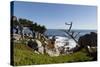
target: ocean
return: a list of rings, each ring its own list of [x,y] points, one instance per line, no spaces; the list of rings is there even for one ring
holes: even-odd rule
[[[67,36],[68,38],[68,35],[63,31],[59,29],[47,29],[47,30],[44,34],[49,37],[52,36],[59,36],[66,37]],[[80,32],[78,36],[75,38],[78,40],[80,36],[87,34],[89,34],[91,32],[97,32],[97,30],[71,30],[75,32],[75,33],[74,37],[78,32]],[[69,38],[70,38],[70,37],[69,36]]]

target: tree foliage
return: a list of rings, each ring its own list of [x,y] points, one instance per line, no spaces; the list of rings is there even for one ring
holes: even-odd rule
[[[43,25],[37,24],[37,22],[34,22],[30,20],[21,18],[17,19],[17,17],[15,16],[12,17],[13,28],[17,29],[15,28],[17,28],[17,25],[22,33],[23,27],[27,27],[33,32],[34,31],[35,32],[42,33],[42,34],[46,31],[46,27]]]

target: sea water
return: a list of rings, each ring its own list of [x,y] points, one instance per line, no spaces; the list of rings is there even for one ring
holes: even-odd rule
[[[60,29],[47,29],[47,31],[44,33],[46,36],[50,37],[50,36],[61,36],[61,37],[68,37],[68,35],[65,32],[60,30]],[[77,33],[79,33],[78,36],[76,38],[78,40],[80,36],[86,35],[85,34],[90,34],[90,32],[97,32],[97,30],[71,30],[74,31],[75,33],[74,33],[74,37]],[[79,32],[80,32],[80,33]],[[69,37],[70,38],[70,37]]]
[[[70,36],[68,36],[68,34],[63,31],[60,30],[59,29],[49,29],[44,34],[49,37],[48,38],[52,38],[54,36],[55,37],[55,45],[56,45],[60,47],[60,46],[64,46],[66,43],[69,42],[69,45],[68,46],[71,49],[71,48],[74,48],[77,45],[76,42]],[[76,34],[79,33],[78,36],[75,38],[78,41],[78,40],[80,36],[86,35],[85,34],[90,34],[90,32],[98,32],[96,30],[71,30],[74,31],[75,33],[74,33],[75,35],[72,36],[75,36]],[[79,32],[80,32],[80,33]]]

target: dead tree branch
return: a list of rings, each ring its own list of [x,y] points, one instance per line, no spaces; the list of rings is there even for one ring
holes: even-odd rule
[[[73,37],[75,38],[81,33],[79,32]]]
[[[69,29],[67,31],[65,30],[61,30],[64,32],[68,34],[68,36],[70,36],[77,44],[79,47],[78,42],[75,38],[79,35],[80,32],[78,32],[74,37],[75,32],[73,31],[71,32],[72,25],[72,21],[70,24],[66,23],[64,24],[66,25],[70,25]]]
[[[69,24],[65,22],[66,25],[70,25],[69,30],[68,28],[68,32],[70,32],[72,27],[72,22]]]

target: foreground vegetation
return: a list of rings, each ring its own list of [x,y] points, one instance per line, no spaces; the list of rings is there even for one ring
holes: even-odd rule
[[[66,31],[68,32],[61,30],[70,36],[77,44],[78,42],[79,43],[80,49],[81,50],[77,50],[79,51],[72,53],[74,54],[65,55],[61,55],[57,57],[51,57],[46,54],[42,55],[43,54],[38,54],[34,53],[34,51],[26,45],[25,46],[26,42],[24,39],[24,38],[27,39],[27,37],[23,36],[28,33],[24,33],[21,31],[25,30],[22,28],[26,27],[30,29],[29,30],[32,32],[33,38],[34,38],[36,34],[34,33],[37,32],[43,34],[46,30],[46,28],[43,24],[43,26],[27,19],[19,18],[19,19],[15,16],[13,17],[12,18],[12,30],[11,34],[14,34],[13,31],[14,28],[16,31],[15,33],[21,35],[21,40],[23,41],[18,41],[15,45],[15,43],[11,45],[14,45],[13,49],[14,53],[13,52],[14,56],[13,54],[14,58],[14,61],[11,62],[14,62],[14,65],[27,65],[42,64],[48,64],[57,63],[61,63],[76,62],[80,62],[89,61],[96,60],[97,58],[96,54],[97,48],[95,50],[91,49],[96,52],[92,53],[94,52],[90,52],[90,54],[89,56],[89,53],[86,53],[90,51],[86,51],[84,48],[88,46],[93,46],[97,47],[97,34],[92,32],[91,34],[87,34],[79,38],[81,39],[77,40],[79,41],[77,42],[75,38],[76,37],[79,33],[78,32],[76,36],[75,34],[75,37],[72,34],[74,34],[75,33],[74,30],[71,35],[70,30],[71,32],[72,23],[71,21],[71,24],[67,24],[66,22],[66,25],[70,25],[70,28]],[[40,41],[42,42],[41,38]],[[94,60],[93,58],[94,56]],[[90,56],[91,55],[91,58]]]
[[[87,56],[87,52],[86,54],[83,50],[81,51],[79,51],[69,55],[64,55],[63,57],[63,55],[56,57],[51,57],[46,54],[42,55],[43,54],[38,54],[34,53],[34,51],[26,45],[22,44],[13,44],[14,46],[14,65],[18,65],[16,66],[21,65],[27,65],[42,64],[46,64],[59,63],[74,62],[81,62],[86,61],[90,61],[93,59],[91,57]]]

